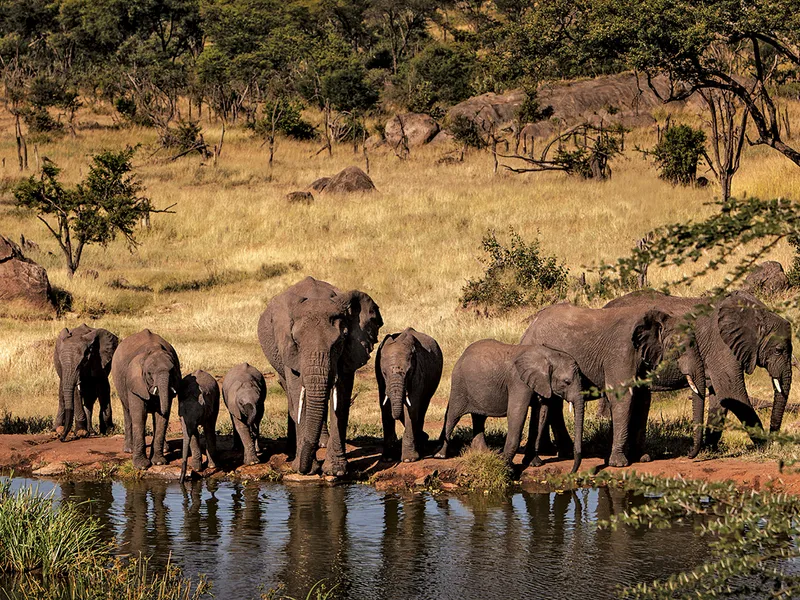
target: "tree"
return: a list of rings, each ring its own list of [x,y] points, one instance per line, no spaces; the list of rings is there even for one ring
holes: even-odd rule
[[[154,210],[148,198],[141,195],[143,187],[138,178],[132,174],[131,160],[136,149],[129,147],[119,152],[106,151],[94,156],[87,177],[74,188],[65,188],[59,180],[61,169],[48,159],[44,159],[41,173],[20,182],[14,191],[17,206],[33,210],[38,218],[56,239],[65,257],[69,276],[73,275],[79,267],[85,245],[98,244],[105,246],[120,233],[130,245],[135,246],[135,228],[138,222],[154,212],[166,212],[172,207],[162,210]]]
[[[682,100],[699,91],[725,92],[738,100],[753,123],[757,136],[749,143],[772,147],[800,166],[800,151],[787,145],[781,137],[780,117],[772,96],[775,79],[781,70],[800,68],[800,13],[794,0],[774,0],[767,2],[740,2],[733,0],[710,0],[703,2],[682,0],[597,0],[585,16],[590,26],[582,43],[618,55],[631,67],[644,73],[652,90],[665,101]],[[669,82],[666,91],[653,83],[657,74],[665,74]],[[721,50],[729,57],[721,58]]]

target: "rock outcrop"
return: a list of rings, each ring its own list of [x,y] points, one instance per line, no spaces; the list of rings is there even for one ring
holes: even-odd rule
[[[317,180],[311,184],[310,189],[325,194],[335,194],[362,193],[371,192],[376,189],[370,177],[362,170],[358,167],[354,166],[350,166],[331,177],[324,177]]]
[[[439,126],[430,115],[414,113],[405,113],[407,114],[397,115],[386,124],[384,132],[386,141],[393,149],[401,146],[405,135],[407,147],[414,147],[424,145],[433,139],[439,131]]]
[[[770,295],[783,292],[789,289],[790,285],[781,263],[774,261],[766,261],[755,266],[753,270],[747,275],[743,287],[750,292]]]
[[[48,277],[45,269],[30,259],[25,258],[19,246],[5,237],[0,236],[0,305],[9,305],[16,302],[34,309],[49,312],[55,311],[51,298],[51,291]]]

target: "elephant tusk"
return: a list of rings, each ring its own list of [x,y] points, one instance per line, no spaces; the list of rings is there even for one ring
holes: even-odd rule
[[[333,392],[333,409],[335,413],[337,410],[338,400],[338,396],[337,389],[338,388],[334,387]]]
[[[158,394],[158,390],[157,386],[154,386],[151,391],[150,393],[154,396]]]
[[[382,403],[382,406],[385,406],[389,401],[389,397],[390,396],[386,395]]]
[[[79,381],[77,384],[77,390],[79,391],[81,390],[81,386]]]
[[[691,376],[687,375],[686,377],[688,384],[691,389],[695,394],[699,395],[699,391],[696,385]]]
[[[411,408],[411,403],[409,397],[408,399],[407,391],[405,394],[405,401],[408,407]]]
[[[298,413],[297,422],[298,426],[300,425],[301,421],[302,412],[305,393],[305,388],[306,387],[302,386],[300,395]]]
[[[574,408],[572,403],[571,402],[569,403],[568,404],[570,414],[573,414],[574,412]]]
[[[784,394],[783,393],[779,380],[777,378],[773,378],[773,383],[777,392],[780,394]]]
[[[170,391],[173,396],[177,396],[177,392],[174,387],[170,387]]]

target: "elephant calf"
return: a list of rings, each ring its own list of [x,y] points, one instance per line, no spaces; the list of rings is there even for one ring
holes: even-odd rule
[[[230,369],[223,379],[222,388],[224,402],[230,413],[233,426],[234,449],[244,446],[244,464],[257,464],[259,460],[257,455],[260,451],[259,444],[259,426],[264,413],[266,394],[266,382],[261,372],[247,363],[242,363]]]
[[[439,384],[443,367],[442,353],[437,341],[425,334],[408,328],[401,332],[387,335],[381,343],[376,356],[375,369],[378,385],[384,435],[384,458],[389,458],[391,447],[396,441],[396,421],[402,422],[405,427],[402,445],[401,460],[406,463],[418,460],[427,436],[423,430],[425,417],[431,399]]]
[[[535,345],[511,345],[488,339],[475,342],[467,348],[454,367],[451,384],[451,392],[441,436],[442,445],[434,457],[446,458],[451,435],[460,418],[467,413],[471,414],[473,425],[473,447],[486,448],[484,430],[487,417],[508,417],[508,432],[502,456],[510,465],[518,449],[529,405],[532,409],[530,431],[525,460],[539,467],[542,463],[535,450],[536,428],[539,424],[540,399],[549,400],[557,397],[573,404],[575,413],[574,472],[580,466],[584,408],[582,375],[574,359],[566,353]]]
[[[81,437],[93,432],[92,425],[92,413],[95,401],[99,401],[100,410],[99,421],[100,434],[105,434],[113,428],[109,378],[112,359],[119,341],[116,335],[104,329],[95,329],[83,324],[71,330],[64,328],[60,333],[56,341],[54,357],[54,365],[60,380],[57,415],[54,423],[55,429],[61,441],[65,441],[74,420],[76,436]]]
[[[209,468],[215,468],[216,442],[216,425],[219,409],[220,390],[215,378],[205,371],[197,370],[183,378],[178,397],[178,408],[183,434],[182,463],[180,482],[184,481],[191,446],[192,466],[193,471],[200,471],[202,466],[201,450],[199,440],[199,426],[203,427]]]

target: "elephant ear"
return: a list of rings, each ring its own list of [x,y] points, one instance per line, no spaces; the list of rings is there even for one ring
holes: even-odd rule
[[[756,366],[760,333],[762,326],[762,314],[758,301],[754,302],[743,293],[737,293],[729,296],[720,302],[718,310],[717,323],[720,335],[725,343],[732,351],[746,373],[752,374]]]
[[[145,355],[140,354],[130,361],[126,374],[126,382],[128,391],[133,393],[141,399],[146,400],[150,399],[150,391],[147,387],[143,366]]]
[[[634,327],[631,340],[640,357],[642,363],[649,369],[655,368],[661,360],[664,352],[664,345],[670,316],[665,313],[656,309],[652,309],[647,311]]]
[[[114,353],[115,353],[119,343],[118,337],[114,334],[105,329],[98,329],[97,331],[96,340],[97,348],[100,361],[100,365],[103,371],[107,371],[110,367]]]
[[[516,356],[514,362],[514,366],[519,376],[525,384],[537,394],[543,398],[550,398],[553,394],[551,383],[552,366],[549,360],[538,349],[532,348]]]
[[[354,290],[335,295],[334,301],[343,305],[346,309],[344,313],[348,323],[348,336],[345,342],[345,348],[342,355],[342,365],[345,371],[353,372],[368,362],[373,347],[378,343],[379,330],[383,325],[383,320],[378,306],[369,295],[358,290]]]

